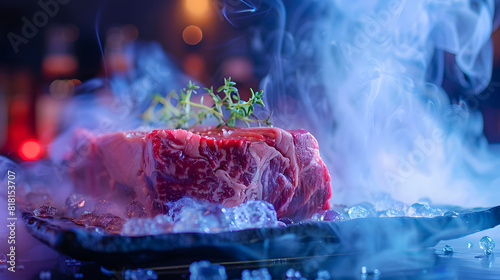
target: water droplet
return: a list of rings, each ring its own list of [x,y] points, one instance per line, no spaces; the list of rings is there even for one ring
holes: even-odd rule
[[[361,269],[361,273],[362,275],[366,275],[367,273],[367,267],[366,266],[362,266]]]
[[[473,243],[472,242],[468,242],[467,244],[467,248],[469,249],[473,248]]]
[[[480,248],[484,250],[485,251],[485,255],[490,255],[492,252],[495,246],[495,242],[492,238],[488,236],[485,236],[480,239],[479,244]]]
[[[380,273],[379,269],[374,269],[373,272],[374,276],[376,277],[380,275]]]
[[[449,245],[445,245],[445,247],[444,245],[442,249],[444,253],[445,254],[452,254],[453,252],[453,248]]]

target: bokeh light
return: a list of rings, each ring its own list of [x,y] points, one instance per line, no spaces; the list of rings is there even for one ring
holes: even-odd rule
[[[182,33],[182,37],[185,43],[191,45],[195,45],[197,44],[202,40],[203,36],[202,30],[197,26],[193,25],[189,25],[184,29]]]
[[[40,141],[38,141],[34,139],[30,139],[23,142],[22,142],[19,148],[19,153],[20,157],[24,160],[35,160],[39,159],[43,152],[43,148],[39,142]]]
[[[185,7],[188,13],[193,16],[202,16],[207,13],[209,9],[210,1],[208,0],[185,0]]]

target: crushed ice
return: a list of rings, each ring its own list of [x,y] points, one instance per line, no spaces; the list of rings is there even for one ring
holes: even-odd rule
[[[167,213],[164,215],[158,215],[153,218],[132,218],[125,223],[121,232],[122,235],[135,236],[167,233],[172,232],[191,232],[214,233],[254,228],[284,226],[284,223],[277,220],[276,212],[271,204],[263,201],[250,201],[236,207],[230,208],[226,208],[220,205],[202,201],[198,201],[188,198],[184,198],[175,202],[170,202],[166,203]]]
[[[420,200],[410,206],[402,202],[393,199],[388,195],[378,195],[374,204],[363,202],[349,207],[337,205],[331,209],[318,211],[307,221],[295,221],[288,217],[282,217],[278,220],[274,207],[268,202],[257,200],[246,202],[239,206],[231,208],[227,208],[217,204],[196,200],[186,197],[174,202],[165,202],[166,213],[152,218],[148,216],[146,209],[141,203],[134,201],[124,208],[109,200],[102,200],[94,201],[89,197],[79,194],[72,194],[67,199],[63,211],[65,216],[72,218],[75,223],[86,227],[101,227],[97,231],[104,229],[109,233],[116,233],[128,236],[137,236],[188,232],[215,233],[265,227],[285,227],[297,223],[307,222],[340,221],[351,219],[374,217],[424,217],[429,218],[439,216],[455,217],[460,216],[456,209],[442,206],[436,208],[428,198]],[[49,205],[45,205],[35,209],[34,214],[38,216],[46,217],[55,215],[55,208]]]

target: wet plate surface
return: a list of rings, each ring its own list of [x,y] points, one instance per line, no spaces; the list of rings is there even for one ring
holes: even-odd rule
[[[55,249],[76,259],[92,261],[110,268],[173,265],[185,265],[197,260],[206,259],[215,262],[234,261],[274,260],[348,253],[369,254],[387,250],[411,250],[435,246],[439,241],[457,238],[482,230],[494,227],[500,223],[500,206],[491,208],[463,211],[457,216],[439,216],[431,218],[415,217],[364,218],[331,222],[310,222],[291,225],[287,227],[263,228],[211,234],[195,233],[178,233],[133,237],[104,234],[77,226],[68,219],[58,218],[38,218],[29,213],[23,213],[23,218],[28,229],[33,236]]]

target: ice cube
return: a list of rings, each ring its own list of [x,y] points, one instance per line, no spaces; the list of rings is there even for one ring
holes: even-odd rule
[[[215,264],[212,264],[208,261],[202,261],[198,262],[194,262],[190,265],[189,269],[190,275],[190,280],[227,280],[227,275],[224,266]]]
[[[241,280],[272,280],[272,278],[267,268],[260,268],[260,269],[249,271],[251,270],[245,269],[242,273],[242,275]]]
[[[360,205],[356,205],[348,209],[348,214],[351,219],[360,218],[370,217],[370,213],[367,209]]]
[[[254,201],[249,201],[237,207],[227,209],[230,219],[230,230],[239,230],[251,228],[272,227],[277,226],[277,216],[276,212],[271,204],[267,202],[263,201],[256,200]]]
[[[191,206],[184,206],[175,216],[174,220],[175,224],[173,230],[175,232],[194,232],[215,233],[229,230],[229,221],[226,215],[226,209],[220,205],[208,203],[200,203],[199,205]]]
[[[317,278],[314,280],[330,280],[331,278],[330,273],[328,271],[324,270],[321,270],[317,272]]]
[[[333,221],[342,220],[345,218],[340,213],[334,210],[322,210],[312,215],[311,220],[316,221]]]
[[[128,269],[123,272],[123,276],[125,280],[153,280],[158,279],[158,276],[156,272],[150,269],[143,269],[139,268],[137,269]]]
[[[109,213],[106,214],[103,214],[96,217],[93,226],[96,226],[104,228],[107,232],[114,234],[118,234],[120,233],[122,228],[126,221],[122,218]],[[94,216],[88,216],[90,219]]]
[[[112,220],[108,222],[104,228],[105,228],[107,232],[114,234],[120,234],[121,232],[121,230],[125,222],[126,221],[122,218],[117,216],[115,216]]]
[[[488,236],[485,236],[480,239],[479,244],[480,248],[484,250],[485,251],[485,255],[491,255],[492,252],[495,246],[495,242],[492,238]]]
[[[88,227],[90,226],[94,226],[96,225],[96,221],[98,216],[92,213],[86,213],[88,214],[83,214],[73,220],[74,223],[80,225]]]
[[[459,214],[457,212],[450,210],[445,212],[444,211],[443,216],[458,217]]]
[[[90,213],[94,210],[94,208],[89,201],[91,201],[88,196],[87,196],[80,194],[72,194],[66,199],[65,204],[65,211],[67,216],[75,218],[78,217],[83,214]]]
[[[317,213],[314,213],[311,217],[311,221],[321,221],[321,214]]]
[[[104,228],[108,223],[112,221],[114,217],[116,217],[115,215],[108,213],[104,213],[106,214],[98,215],[97,214],[97,218],[95,224],[96,226],[100,226]]]
[[[300,271],[297,271],[292,268],[291,268],[287,270],[286,275],[287,279],[292,280],[298,280],[302,279],[302,275]]]
[[[174,225],[171,218],[165,215],[158,215],[154,218],[133,218],[129,220],[123,225],[122,229],[121,234],[127,236],[135,236],[156,235],[160,234],[169,233],[173,231],[173,227]]]
[[[38,217],[45,218],[52,217],[56,214],[57,210],[58,209],[54,207],[49,205],[45,205],[39,207],[34,210],[33,209],[33,214]]]
[[[408,210],[408,215],[412,217],[432,217],[436,216],[436,214],[435,210],[431,208],[428,204],[416,203],[415,203],[411,205],[411,206]]]
[[[406,213],[401,209],[399,209],[395,208],[397,209],[391,209],[389,210],[384,214],[388,217],[400,217],[405,216]]]
[[[128,236],[142,236],[151,234],[150,231],[152,220],[148,218],[132,218],[125,222],[125,223],[122,228],[121,235]]]

